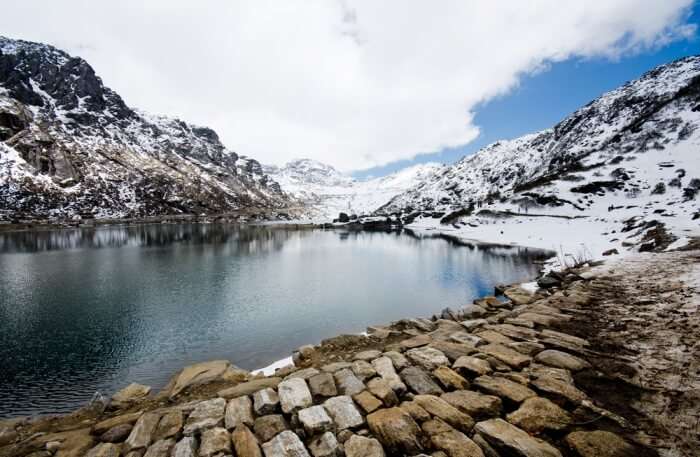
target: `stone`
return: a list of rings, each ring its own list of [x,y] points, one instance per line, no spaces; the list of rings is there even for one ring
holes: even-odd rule
[[[253,398],[254,410],[257,415],[266,415],[276,412],[280,402],[277,392],[271,388],[265,388],[254,393]]]
[[[292,378],[294,379],[283,380],[278,386],[278,394],[281,408],[284,413],[290,414],[313,404],[311,393],[304,379],[298,378]]]
[[[312,377],[308,381],[310,390],[314,398],[329,398],[337,395],[337,390],[333,376],[331,373],[321,373]]]
[[[357,394],[352,397],[355,402],[368,414],[378,409],[383,406],[383,402],[366,390],[358,394]]]
[[[526,341],[521,342],[515,342],[506,344],[505,346],[512,349],[517,351],[525,355],[531,356],[536,354],[544,350],[545,346],[539,343],[532,342]]]
[[[401,377],[407,386],[414,392],[418,394],[430,394],[437,395],[443,393],[442,388],[436,383],[432,379],[425,371],[415,366],[411,366],[401,371]]]
[[[432,342],[432,338],[428,335],[419,335],[402,341],[399,345],[403,350],[407,350],[419,347],[424,346]]]
[[[501,419],[497,418],[477,423],[474,428],[476,432],[482,437],[498,452],[504,455],[513,455],[525,457],[562,457],[562,454],[556,448],[545,442],[532,437],[524,431],[516,427]]]
[[[482,330],[476,334],[476,335],[489,343],[505,344],[514,342],[514,340],[500,333],[493,330]]]
[[[382,401],[384,405],[389,407],[398,405],[398,398],[394,390],[392,390],[387,381],[381,378],[377,377],[372,379],[368,382],[367,387],[370,393]]]
[[[544,338],[562,341],[571,345],[576,346],[583,348],[589,346],[589,342],[585,339],[564,333],[548,329],[543,329],[540,335]]]
[[[205,430],[201,435],[201,442],[199,450],[199,457],[210,457],[219,453],[230,454],[232,449],[231,437],[229,433],[225,428],[219,427],[216,427]]]
[[[128,437],[130,433],[134,426],[130,424],[121,424],[113,427],[104,433],[99,438],[101,442],[114,443],[122,442]]]
[[[171,452],[175,444],[175,439],[170,438],[157,441],[150,445],[143,457],[169,457]]]
[[[172,399],[182,392],[185,389],[195,385],[199,385],[214,381],[222,378],[231,365],[229,361],[225,360],[214,360],[216,361],[201,362],[184,368],[177,374],[173,377],[164,390],[163,393]]]
[[[116,416],[102,421],[96,424],[92,428],[92,432],[98,435],[103,433],[116,426],[124,424],[133,424],[140,418],[143,413],[142,411],[138,411],[138,412]]]
[[[321,372],[315,368],[311,367],[295,371],[286,376],[284,379],[300,378],[306,380],[307,380],[316,375],[317,375]]]
[[[262,443],[270,440],[283,431],[288,430],[289,426],[283,415],[267,415],[265,416],[259,417],[255,420],[253,428],[255,435],[259,438]]]
[[[386,449],[394,453],[402,453],[405,455],[412,455],[421,451],[420,436],[421,432],[418,426],[411,416],[402,409],[394,407],[395,408],[382,409],[367,416],[367,420],[370,430]]]
[[[312,358],[316,351],[313,345],[304,345],[300,347],[299,347],[297,351],[298,351],[302,358],[308,360]]]
[[[450,340],[455,341],[453,342],[464,344],[471,347],[475,348],[484,342],[481,338],[475,335],[461,331],[452,334],[449,336]]]
[[[385,380],[392,389],[399,395],[403,394],[406,390],[406,386],[397,373],[392,358],[388,356],[382,356],[372,361],[372,366],[380,377]],[[406,361],[406,365],[408,364],[407,360],[403,357]],[[401,359],[398,360],[401,364]]]
[[[450,368],[445,366],[441,366],[433,371],[433,376],[441,383],[444,388],[449,389],[465,389],[469,388],[469,382],[463,377]]]
[[[475,376],[480,376],[490,374],[492,371],[491,365],[485,360],[470,356],[462,356],[452,365],[452,369],[459,373],[472,377]]]
[[[309,441],[308,447],[314,457],[340,457],[342,454],[340,445],[332,432],[326,432],[313,438]]]
[[[240,396],[251,395],[262,389],[269,388],[276,388],[282,380],[280,377],[272,377],[268,378],[261,378],[241,383],[233,387],[222,390],[218,392],[218,396],[227,399],[235,398]]]
[[[350,396],[361,392],[366,389],[363,382],[355,376],[355,374],[349,369],[342,369],[334,373],[334,378],[340,394]]]
[[[401,370],[409,365],[408,359],[404,355],[399,352],[395,351],[388,351],[383,353],[383,357],[388,357],[391,361],[393,365],[396,370]]]
[[[436,396],[428,395],[415,395],[414,401],[429,413],[434,416],[438,417],[455,428],[467,432],[471,431],[474,425],[474,420],[468,415],[460,411],[444,400]]]
[[[505,319],[504,320],[504,324],[509,324],[511,325],[524,327],[532,329],[534,328],[534,324],[533,322],[518,318],[507,318]]]
[[[203,430],[219,426],[223,421],[226,406],[226,402],[222,397],[204,401],[198,403],[193,411],[189,415],[183,432],[185,436],[190,436]]]
[[[455,429],[439,418],[438,418],[428,420],[421,424],[421,427],[424,432],[430,436],[441,433],[444,433]]]
[[[484,454],[480,447],[473,441],[461,432],[455,430],[451,430],[441,433],[433,434],[430,438],[432,444],[436,448],[446,452],[449,457],[484,457]]]
[[[429,413],[414,401],[405,401],[401,403],[400,408],[407,412],[415,421],[420,423],[425,421],[430,420],[431,417]]]
[[[475,443],[479,446],[486,457],[501,457],[482,436],[477,433],[475,433],[472,438]]]
[[[572,371],[579,371],[585,369],[590,368],[590,364],[586,361],[580,358],[564,352],[550,349],[541,352],[535,356],[535,360],[540,363],[558,368],[566,369]]]
[[[152,412],[141,415],[134,426],[129,436],[125,442],[124,449],[125,453],[129,451],[148,447],[147,446],[151,443],[153,434],[154,433],[160,419],[160,414],[158,413]]]
[[[330,431],[333,429],[333,421],[323,406],[316,405],[298,411],[298,419],[308,434],[311,436],[315,434]]]
[[[85,457],[119,457],[121,450],[121,446],[111,443],[101,443],[89,450],[85,455]]]
[[[344,443],[351,438],[355,434],[350,430],[346,429],[341,431],[337,433],[337,438],[340,443]]]
[[[535,297],[531,293],[520,287],[508,287],[502,294],[511,301],[515,305],[527,305],[532,303],[535,301]]]
[[[449,392],[442,395],[441,398],[459,410],[478,420],[492,417],[496,417],[500,415],[502,407],[502,402],[500,398],[495,396],[482,394],[477,392],[465,390],[458,390],[453,392]]]
[[[326,410],[333,420],[338,431],[350,428],[358,427],[364,423],[364,419],[349,396],[337,396],[324,401],[323,406]]]
[[[546,430],[552,430],[557,431],[566,428],[571,422],[571,416],[564,410],[549,400],[539,397],[534,397],[525,400],[517,410],[507,415],[507,421],[532,434],[538,434]]]
[[[359,360],[368,362],[377,358],[381,356],[381,351],[375,350],[368,350],[357,353],[353,358],[353,360],[357,361]]]
[[[472,319],[476,319],[480,318],[488,312],[484,308],[480,306],[475,304],[470,304],[472,305],[467,305],[461,309],[461,314],[463,319],[467,320]]]
[[[501,361],[514,368],[519,370],[530,364],[531,358],[515,350],[500,344],[491,343],[480,347],[478,351],[491,356]]]
[[[472,344],[468,344],[445,341],[436,341],[429,346],[440,351],[452,362],[458,359],[459,357],[469,355],[474,353],[478,350]]]
[[[551,377],[539,377],[531,382],[531,385],[543,395],[560,404],[570,403],[576,405],[587,399],[587,395],[571,384],[562,381]]]
[[[555,315],[543,314],[531,312],[527,312],[519,315],[521,319],[529,320],[537,324],[544,326],[551,326],[558,323],[568,321],[571,317],[561,314]]]
[[[183,427],[183,413],[179,410],[169,410],[162,415],[152,438],[153,441],[158,441],[173,437],[179,434]]]
[[[249,396],[242,396],[230,400],[226,406],[225,415],[225,427],[230,430],[234,429],[239,425],[243,424],[247,426],[253,426],[254,422],[253,409],[253,405]]]
[[[480,327],[489,324],[487,323],[489,322],[484,319],[470,319],[462,321],[459,323],[468,331],[473,331]]]
[[[240,423],[233,432],[231,436],[231,440],[237,457],[262,457],[262,453],[257,438],[244,423]]]
[[[352,371],[362,382],[376,375],[376,371],[369,362],[363,360],[359,360],[352,363]]]
[[[136,383],[132,383],[114,394],[111,399],[110,406],[117,409],[121,409],[130,406],[130,405],[143,400],[149,396],[152,387]]]
[[[198,443],[197,439],[194,437],[184,437],[175,445],[171,453],[171,457],[194,457],[197,455]]]
[[[310,457],[310,455],[299,437],[294,433],[288,430],[280,433],[271,440],[263,444],[263,451],[266,457]]]
[[[352,365],[351,363],[342,361],[340,362],[336,362],[324,365],[321,369],[323,372],[334,373],[342,369],[350,369]]]
[[[345,442],[344,447],[346,457],[385,457],[385,454],[380,442],[374,438],[370,438],[354,435]]]
[[[497,332],[508,337],[516,340],[531,341],[536,341],[539,333],[531,328],[523,326],[508,324],[500,324],[498,325],[491,325],[486,327],[486,328]],[[521,319],[514,319],[519,322],[528,323],[534,326],[534,323]]]
[[[558,368],[532,363],[528,369],[528,371],[532,377],[536,378],[545,377],[550,377],[561,381],[570,384],[574,384],[574,380],[572,375],[570,371],[565,369]]]
[[[479,389],[489,394],[498,396],[512,403],[519,404],[529,398],[536,396],[535,392],[527,387],[520,384],[504,378],[485,376],[480,376],[474,380],[473,385]]]
[[[435,348],[429,347],[420,347],[422,348],[417,348],[407,351],[406,355],[410,361],[428,371],[431,371],[440,366],[449,365],[449,361],[445,354]]]
[[[579,431],[568,434],[565,439],[565,443],[581,457],[631,457],[639,454],[633,446],[617,435],[611,432],[598,430],[596,431]]]

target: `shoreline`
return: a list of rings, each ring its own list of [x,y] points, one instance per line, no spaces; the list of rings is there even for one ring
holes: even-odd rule
[[[447,432],[463,446],[467,443],[509,451],[507,436],[525,431],[531,446],[553,452],[580,452],[593,436],[606,445],[635,450],[640,456],[663,455],[673,446],[673,439],[644,407],[647,389],[634,378],[648,375],[629,356],[629,336],[620,330],[605,327],[605,316],[625,306],[640,307],[636,288],[624,289],[625,297],[618,296],[625,282],[645,282],[644,275],[656,275],[647,292],[665,300],[670,290],[677,296],[683,319],[700,322],[697,276],[700,271],[700,251],[690,249],[683,251],[637,254],[596,267],[581,267],[558,273],[546,288],[533,292],[532,281],[505,289],[506,302],[488,296],[457,310],[447,309],[431,319],[403,319],[386,326],[369,326],[367,335],[343,335],[301,348],[291,356],[250,373],[225,361],[206,362],[182,369],[162,392],[152,396],[149,389],[132,387],[115,394],[110,405],[97,402],[69,415],[0,421],[0,457],[21,456],[51,447],[58,456],[82,455],[90,448],[112,446],[103,439],[104,423],[125,421],[122,430],[130,429],[116,445],[127,448],[145,416],[179,411],[180,424],[164,443],[171,447],[193,433],[187,433],[198,405],[222,398],[224,403],[253,394],[262,388],[274,389],[285,398],[280,383],[299,378],[313,394],[312,403],[329,404],[321,400],[346,393],[362,420],[348,429],[360,434],[338,433],[336,444],[341,447],[349,436],[363,436],[378,442],[389,452],[412,441],[420,450],[449,452],[451,445],[438,437]],[[392,437],[375,415],[386,410],[419,425],[411,437]],[[499,399],[499,412],[470,411],[453,393],[465,391],[482,400],[484,396]],[[533,401],[513,397],[522,388],[548,408],[533,415],[528,406]],[[334,385],[334,395],[318,396],[314,386],[318,377]],[[678,383],[678,373],[657,367],[652,375]],[[311,436],[292,429],[297,438],[280,434],[313,448]],[[651,367],[666,354],[662,351],[643,354]],[[570,419],[564,428],[548,415],[553,411]],[[668,317],[661,311],[656,318],[639,324],[653,327]],[[255,431],[253,438],[263,444],[276,439]],[[673,417],[674,412],[686,418],[687,410],[678,408],[659,414]],[[433,421],[447,422],[440,433],[427,424]],[[676,444],[681,447],[695,444],[691,436]],[[671,385],[662,385],[661,398],[671,394]],[[679,265],[675,270],[659,271],[659,265]],[[297,414],[283,410],[282,414],[293,423]],[[217,426],[228,434],[223,413]],[[455,408],[471,420],[453,418]],[[205,440],[207,426],[194,433]],[[160,443],[150,438],[143,451]],[[640,408],[630,408],[629,401],[642,401]],[[634,315],[620,320],[635,326]],[[612,306],[605,315],[596,309],[601,306]],[[393,391],[399,402],[384,398]],[[692,379],[680,384],[694,388]],[[609,294],[622,304],[609,303]],[[425,411],[416,414],[415,402]],[[451,410],[440,399],[450,399]],[[596,420],[582,427],[585,418]],[[405,370],[424,373],[416,377]],[[284,366],[292,359],[297,366]]]

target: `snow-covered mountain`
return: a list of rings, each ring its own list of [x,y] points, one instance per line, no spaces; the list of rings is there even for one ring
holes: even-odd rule
[[[329,165],[309,159],[300,159],[289,162],[282,167],[264,166],[263,170],[280,185],[283,191],[289,193],[306,204],[311,217],[325,221],[337,217],[340,212],[359,215],[369,213],[390,201],[394,197],[430,177],[444,166],[432,163],[421,164],[406,168],[387,176],[365,180],[357,180],[341,172]]]
[[[135,217],[164,214],[216,214],[251,207],[267,209],[286,207],[290,202],[277,183],[264,174],[258,161],[237,154],[223,146],[214,130],[189,124],[178,119],[150,115],[129,108],[119,95],[104,85],[87,62],[48,45],[0,37],[0,219],[102,217]]]
[[[619,244],[644,241],[644,234],[663,224],[677,237],[696,231],[700,224],[700,211],[697,197],[700,187],[700,57],[694,56],[663,65],[589,103],[552,128],[512,140],[494,143],[446,168],[393,199],[377,212],[412,214],[408,219],[413,220],[419,212],[440,215],[459,211],[443,222],[463,224],[465,236],[493,241],[516,241],[522,244],[547,245],[547,238],[561,241],[563,235],[553,236],[552,232],[571,230],[570,218],[577,218],[576,229],[567,233],[570,238],[590,230]],[[524,223],[532,234],[514,235],[494,224]],[[622,227],[639,236],[634,241],[618,234]],[[586,228],[586,223],[595,222],[600,226]]]

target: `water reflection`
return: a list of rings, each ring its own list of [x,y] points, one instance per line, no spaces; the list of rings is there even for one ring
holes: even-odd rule
[[[0,416],[69,411],[87,401],[95,391],[110,393],[132,380],[160,388],[174,371],[196,361],[226,358],[245,368],[259,367],[289,354],[293,348],[344,332],[361,332],[367,325],[384,323],[407,316],[428,316],[447,306],[457,307],[491,291],[495,283],[516,281],[534,275],[538,267],[532,263],[544,253],[527,249],[475,245],[462,247],[441,239],[423,239],[396,233],[282,230],[265,227],[184,224],[180,225],[152,225],[0,234],[0,399]]]

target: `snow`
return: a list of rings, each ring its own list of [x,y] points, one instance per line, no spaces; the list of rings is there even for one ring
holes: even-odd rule
[[[290,356],[285,358],[278,360],[267,366],[259,369],[253,370],[252,373],[253,375],[262,374],[266,376],[274,375],[276,370],[285,367],[289,365],[293,365],[292,357]]]

